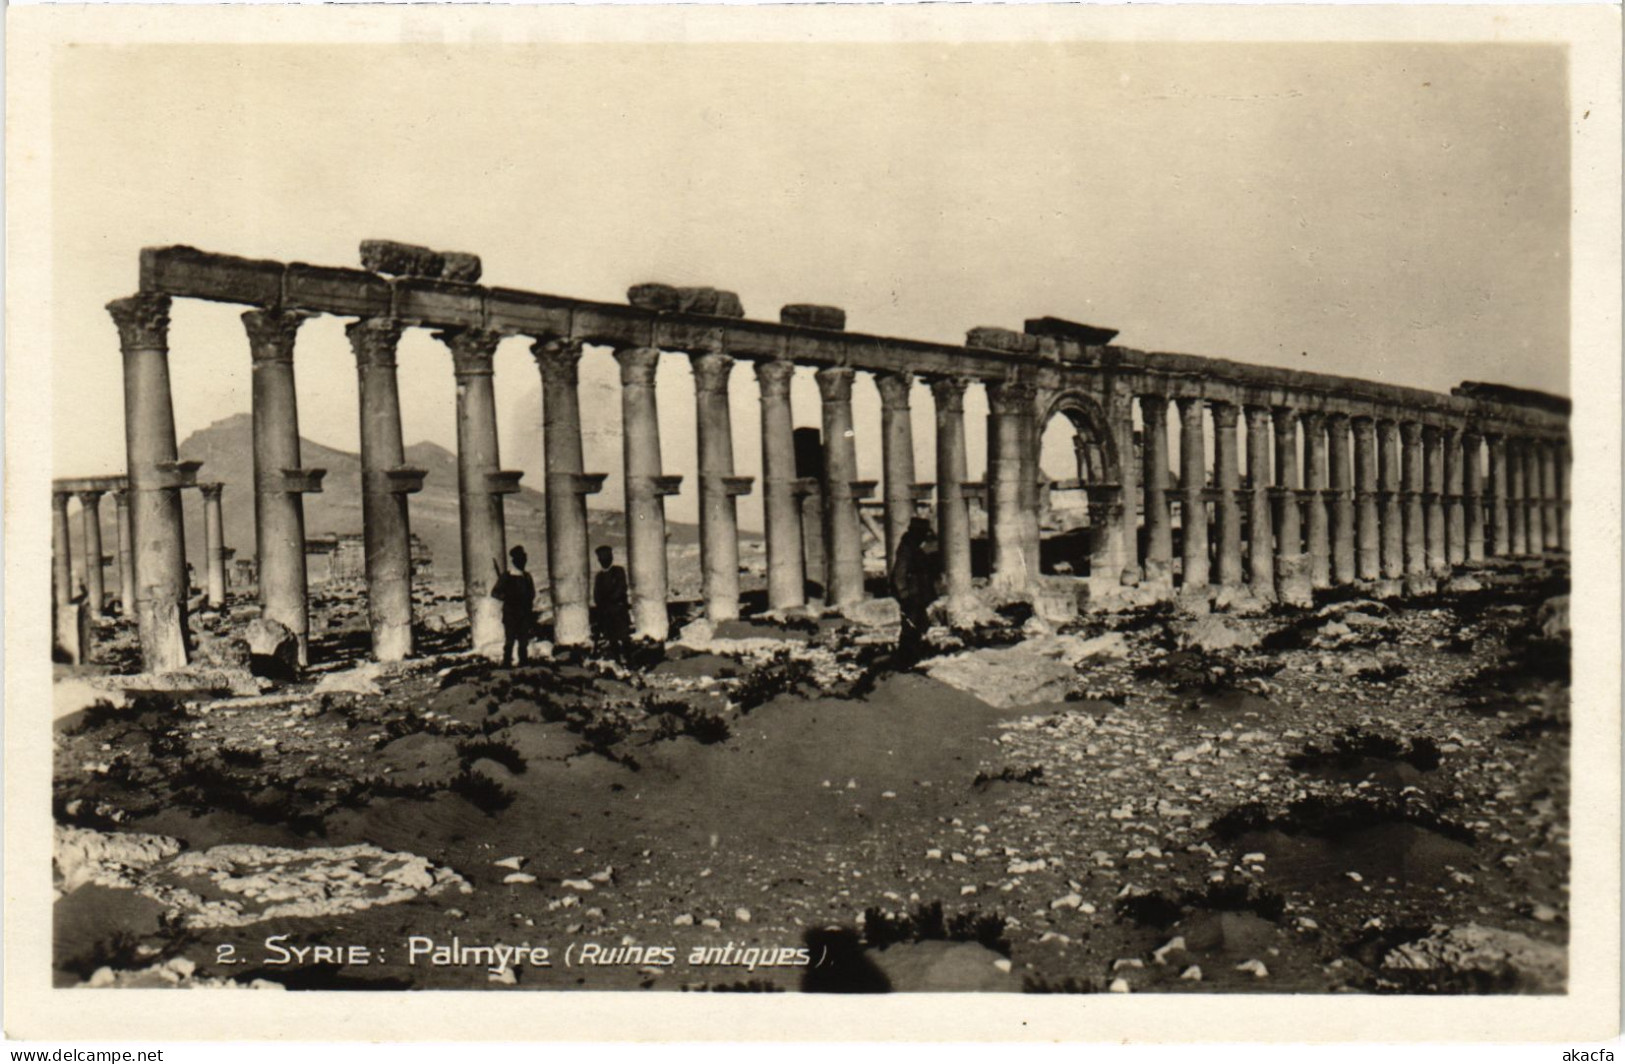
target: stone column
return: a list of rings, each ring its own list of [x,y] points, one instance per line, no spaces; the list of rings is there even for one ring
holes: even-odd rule
[[[98,490],[76,492],[81,508],[81,515],[87,609],[90,616],[94,618],[104,615],[105,589],[103,563],[104,556],[100,523],[99,503],[103,492]]]
[[[116,508],[117,561],[120,593],[120,616],[135,617],[135,577],[133,557],[133,540],[130,527],[130,515],[127,490],[120,489],[113,492]]]
[[[655,380],[661,351],[653,347],[618,347],[613,354],[620,367],[622,418],[624,513],[626,532],[626,557],[632,618],[637,638],[663,643],[669,635],[668,574],[664,497],[676,491],[682,478],[664,476]],[[772,594],[772,559],[783,552],[782,542],[775,553],[772,501],[769,495],[769,590]],[[767,437],[764,398],[764,444]]]
[[[1444,496],[1445,486],[1442,440],[1439,427],[1425,424],[1422,429],[1424,453],[1424,565],[1427,572],[1438,575],[1448,572],[1446,549]]]
[[[1571,471],[1571,450],[1566,440],[1556,443],[1555,467],[1557,476],[1556,492],[1557,504],[1559,548],[1566,552],[1571,551],[1571,535],[1570,531],[1571,517],[1570,489]]]
[[[178,460],[169,375],[167,339],[170,301],[167,296],[142,294],[113,302],[107,306],[120,332],[125,388],[126,465],[131,502],[137,590],[137,613],[144,671],[167,671],[186,665],[188,653],[186,612],[187,582],[180,490],[194,481],[196,466]]]
[[[493,373],[494,354],[504,334],[495,330],[464,328],[437,333],[452,355],[456,394],[460,539],[465,605],[470,624],[471,646],[476,653],[498,660],[505,642],[501,602],[489,593],[499,574],[508,572],[503,494],[517,486],[517,477],[501,477]]]
[[[53,601],[56,607],[63,610],[71,607],[75,589],[73,584],[70,522],[68,512],[70,493],[52,491]]]
[[[1152,394],[1140,396],[1143,425],[1144,498],[1147,543],[1144,576],[1146,583],[1156,585],[1172,585],[1172,529],[1169,508],[1168,490],[1170,465],[1167,426],[1168,399],[1164,396]]]
[[[295,311],[250,310],[241,315],[249,340],[252,363],[252,419],[258,595],[264,617],[288,628],[297,638],[299,664],[308,664],[308,594],[302,493],[319,493],[324,470],[302,470],[294,361],[296,332],[309,315]]]
[[[1488,485],[1489,501],[1489,534],[1488,553],[1498,556],[1505,556],[1511,551],[1511,542],[1508,506],[1510,482],[1508,474],[1505,437],[1500,434],[1484,434],[1488,445],[1489,481]]]
[[[1349,447],[1349,420],[1347,414],[1333,413],[1326,417],[1328,448],[1330,519],[1330,570],[1332,583],[1339,586],[1351,583],[1357,578],[1355,547],[1355,511]]]
[[[539,339],[531,346],[542,380],[547,509],[547,551],[550,593],[554,617],[554,642],[561,646],[580,646],[592,643],[589,606],[591,570],[586,498],[593,487],[585,473],[578,392],[578,365],[583,351],[580,342],[560,339]]]
[[[805,606],[805,576],[800,505],[796,497],[796,471],[790,390],[796,364],[787,360],[761,361],[754,365],[760,391],[762,436],[764,511],[767,546],[767,602],[772,611],[792,610]]]
[[[226,598],[226,575],[225,568],[226,550],[223,539],[222,495],[225,484],[218,482],[199,485],[204,502],[206,561],[206,580],[207,602],[210,608],[218,610],[224,607]]]
[[[364,539],[372,649],[377,661],[400,661],[413,653],[410,536],[407,495],[421,488],[423,472],[406,466],[398,394],[396,350],[401,333],[400,323],[383,317],[352,322],[345,330],[358,366],[361,437],[361,468]]]
[[[1485,556],[1485,510],[1483,470],[1481,455],[1482,435],[1471,431],[1465,431],[1460,434],[1461,454],[1457,462],[1462,475],[1462,504],[1464,531],[1463,538],[1464,559],[1469,562],[1480,562]]]
[[[1118,586],[1139,585],[1143,576],[1139,548],[1138,519],[1142,498],[1139,483],[1140,470],[1134,458],[1133,396],[1112,388],[1105,397],[1105,415],[1113,435],[1110,444],[1118,457],[1118,474],[1120,485],[1117,510],[1122,514],[1120,522],[1121,569],[1117,577]],[[1102,466],[1107,463],[1106,441],[1102,441],[1100,455]]]
[[[1427,571],[1426,544],[1424,521],[1424,461],[1421,424],[1416,422],[1402,422],[1400,428],[1403,445],[1402,481],[1403,500],[1404,571],[1407,576],[1419,576]]]
[[[988,386],[990,414],[989,491],[991,506],[989,525],[991,544],[993,586],[1012,591],[1025,592],[1031,588],[1030,578],[1037,569],[1026,556],[1025,523],[1021,508],[1025,493],[1022,481],[1029,471],[1025,453],[1028,436],[1025,423],[1035,392],[1034,386],[1026,382],[1006,380]]]
[[[947,594],[951,601],[969,595],[972,589],[971,544],[969,517],[965,495],[967,468],[963,397],[969,380],[959,377],[936,378],[931,385],[936,411],[936,486],[939,547]]]
[[[1243,578],[1241,543],[1240,478],[1237,432],[1239,409],[1230,402],[1214,402],[1211,406],[1215,436],[1216,527],[1218,542],[1218,581],[1221,586],[1232,587],[1241,585]]]
[[[1524,444],[1526,510],[1528,517],[1528,549],[1530,554],[1541,554],[1545,548],[1545,509],[1541,461],[1542,441],[1530,437]]]
[[[1524,441],[1520,438],[1509,438],[1505,440],[1508,487],[1508,521],[1511,532],[1511,552],[1515,555],[1527,555],[1530,551],[1528,533],[1526,485],[1525,478]]]
[[[1377,434],[1376,422],[1370,417],[1360,416],[1352,418],[1355,445],[1356,535],[1356,576],[1363,581],[1373,581],[1382,577],[1383,539],[1381,529]]]
[[[1312,601],[1312,586],[1309,556],[1305,550],[1302,528],[1302,488],[1297,441],[1299,411],[1289,407],[1276,407],[1272,410],[1275,440],[1276,485],[1272,492],[1276,505],[1276,544],[1275,575],[1276,595],[1281,602],[1296,605],[1309,605]]]
[[[728,386],[734,359],[718,351],[690,353],[696,391],[702,574],[707,618],[714,623],[739,617],[739,553],[736,500],[740,479],[735,477]]]
[[[1379,443],[1381,518],[1381,576],[1386,579],[1401,579],[1405,572],[1405,542],[1403,509],[1401,497],[1402,463],[1400,428],[1396,422],[1384,420],[1378,423]]]
[[[1033,403],[1036,393],[1034,388],[1032,396],[1022,404],[1020,415],[1022,473],[1020,481],[1021,493],[1018,512],[1021,518],[1022,556],[1027,561],[1029,585],[1035,588],[1041,575],[1041,544],[1042,540],[1040,512],[1048,506],[1048,482],[1041,474],[1039,429]],[[1120,559],[1117,564],[1120,577]]]
[[[1182,397],[1177,400],[1181,418],[1181,491],[1183,502],[1182,586],[1188,588],[1204,588],[1208,586],[1210,570],[1205,458],[1202,416],[1205,404],[1203,399]]]
[[[882,403],[882,438],[884,477],[884,512],[886,535],[886,563],[889,572],[895,556],[895,549],[908,527],[914,511],[915,468],[910,401],[913,377],[906,373],[877,373],[874,378]]]
[[[1245,407],[1247,427],[1249,514],[1249,581],[1255,596],[1274,598],[1274,541],[1270,494],[1271,481],[1269,436],[1272,430],[1269,408],[1249,405]]]
[[[1463,480],[1461,434],[1459,428],[1447,427],[1442,430],[1445,502],[1444,528],[1445,536],[1445,558],[1448,567],[1458,565],[1466,561],[1465,520],[1463,504]]]
[[[854,371],[848,366],[827,366],[815,372],[822,400],[822,430],[825,462],[823,492],[823,534],[825,549],[825,602],[827,606],[842,607],[861,601],[864,595],[861,530],[853,484],[858,479],[851,406],[851,394]]]
[[[1304,438],[1304,478],[1307,519],[1307,547],[1312,587],[1324,589],[1331,586],[1330,544],[1326,500],[1325,414],[1318,411],[1306,411],[1301,415]]]
[[[1555,441],[1543,440],[1539,445],[1543,507],[1543,544],[1548,551],[1561,549],[1562,542],[1560,517],[1562,508],[1558,486],[1556,451],[1559,445]]]

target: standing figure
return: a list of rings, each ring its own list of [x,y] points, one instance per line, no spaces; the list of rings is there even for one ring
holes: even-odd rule
[[[599,630],[599,640],[604,644],[606,653],[617,660],[623,660],[630,643],[631,625],[627,577],[623,568],[615,564],[612,547],[603,544],[595,551],[602,570],[595,577],[593,595]]]
[[[919,660],[925,635],[929,627],[928,609],[936,594],[936,572],[935,555],[930,551],[931,527],[927,519],[915,517],[898,544],[889,578],[890,590],[900,606],[901,626],[894,661],[899,668],[909,667]]]
[[[532,577],[526,570],[527,554],[523,547],[516,545],[509,552],[513,572],[503,573],[497,568],[498,578],[492,590],[492,596],[502,602],[502,617],[505,635],[502,665],[507,668],[512,664],[513,654],[516,644],[518,649],[518,664],[527,664],[528,643],[531,637],[534,615],[535,583]]]

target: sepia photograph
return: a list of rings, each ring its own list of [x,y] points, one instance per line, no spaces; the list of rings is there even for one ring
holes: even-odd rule
[[[29,11],[12,22],[12,157],[8,388],[7,863],[31,899],[8,892],[8,976],[66,1014],[197,1008],[123,990],[259,991],[205,999],[289,1016],[373,998],[403,1010],[331,1037],[413,1037],[413,1013],[582,996],[601,1017],[684,1009],[856,1008],[854,995],[916,995],[936,1011],[1066,1009],[1066,1000],[1241,1014],[1271,994],[1413,1020],[1467,999],[1510,1022],[1583,1005],[1618,1031],[1619,627],[1618,47],[1575,42],[1618,32],[1618,10],[1362,12],[1363,19],[1114,11],[497,11]],[[173,1036],[214,1037],[200,1016]]]

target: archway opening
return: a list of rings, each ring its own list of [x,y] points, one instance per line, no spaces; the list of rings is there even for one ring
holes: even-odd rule
[[[1099,509],[1091,509],[1091,489],[1121,484],[1117,452],[1103,415],[1094,403],[1079,396],[1063,396],[1052,405],[1040,429],[1036,462],[1038,481],[1038,511],[1040,572],[1046,575],[1090,576],[1090,560],[1105,530],[1100,526]]]

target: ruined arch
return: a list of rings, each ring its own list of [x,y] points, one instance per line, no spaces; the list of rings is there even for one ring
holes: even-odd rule
[[[1121,461],[1117,438],[1103,409],[1098,401],[1078,390],[1070,389],[1055,394],[1043,408],[1033,445],[1041,451],[1043,435],[1056,415],[1067,417],[1079,439],[1086,441],[1092,450],[1082,479],[1091,484],[1121,484]],[[1036,464],[1041,458],[1041,453],[1033,458]]]

